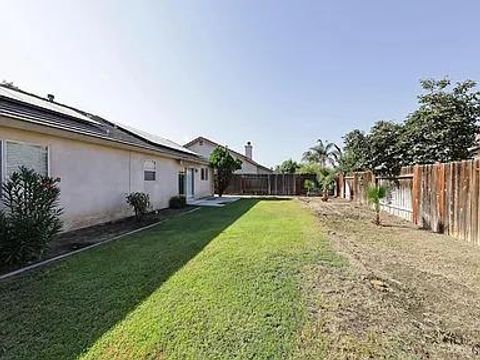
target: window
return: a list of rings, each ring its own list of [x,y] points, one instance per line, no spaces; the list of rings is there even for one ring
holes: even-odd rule
[[[201,168],[201,180],[206,181],[208,181],[208,175],[209,169],[207,168]]]
[[[184,172],[180,172],[178,176],[178,183],[179,195],[184,196],[185,194],[185,174]]]
[[[32,170],[42,175],[48,175],[48,148],[44,146],[34,145],[7,141],[5,145],[5,168],[4,166],[6,176],[10,176],[22,166]]]
[[[155,181],[156,179],[156,162],[152,160],[146,160],[144,163],[144,181]]]

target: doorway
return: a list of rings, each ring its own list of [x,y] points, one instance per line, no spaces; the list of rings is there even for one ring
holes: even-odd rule
[[[193,199],[194,197],[194,174],[195,170],[192,168],[188,168],[186,172],[186,179],[187,199]]]

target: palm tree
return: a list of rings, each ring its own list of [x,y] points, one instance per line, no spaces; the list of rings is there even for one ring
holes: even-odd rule
[[[333,150],[330,151],[330,155],[329,156],[331,164],[334,165],[334,166],[339,164],[344,154],[341,148],[337,145],[333,143],[332,144]]]
[[[331,150],[334,145],[333,143],[329,143],[328,141],[324,142],[320,139],[318,139],[316,144],[303,154],[303,160],[310,163],[317,163],[324,167],[326,166],[327,162],[331,162],[332,157]]]
[[[385,186],[377,185],[371,185],[368,187],[367,194],[368,202],[374,206],[374,209],[376,214],[375,221],[374,221],[376,225],[380,225],[380,201],[386,197],[387,193],[387,189]]]
[[[328,193],[332,184],[334,183],[334,180],[336,175],[336,171],[335,169],[323,167],[324,168],[319,169],[318,173],[317,174],[317,180],[322,190],[322,201],[328,201],[329,195]]]

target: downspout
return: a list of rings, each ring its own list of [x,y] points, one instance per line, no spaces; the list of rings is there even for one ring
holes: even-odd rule
[[[130,150],[129,153],[129,164],[128,181],[128,191],[129,193],[133,192],[131,190],[131,171],[132,173],[131,164],[131,160],[132,162],[131,156],[132,152]]]

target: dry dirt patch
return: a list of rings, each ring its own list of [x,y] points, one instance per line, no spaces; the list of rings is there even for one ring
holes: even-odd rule
[[[368,208],[351,203],[336,201],[325,203],[316,199],[301,199],[317,216],[336,250],[348,260],[351,265],[337,269],[319,265],[307,270],[306,290],[310,303],[311,313],[317,324],[318,331],[327,334],[325,345],[328,358],[440,358],[449,359],[480,358],[480,248],[465,243],[444,235],[435,234],[418,229],[412,224],[387,214],[382,214],[383,227],[372,224],[373,214]]]

